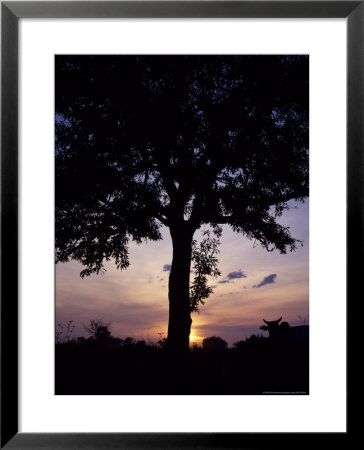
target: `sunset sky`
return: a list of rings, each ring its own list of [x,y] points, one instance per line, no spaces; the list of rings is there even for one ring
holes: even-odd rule
[[[211,280],[210,285],[215,286],[214,292],[201,308],[201,312],[192,314],[193,320],[191,342],[201,343],[203,338],[214,335],[222,337],[230,345],[253,334],[264,333],[258,328],[263,324],[262,319],[273,320],[281,316],[292,325],[302,323],[309,313],[309,203],[307,199],[304,204],[290,202],[293,207],[281,217],[280,222],[291,229],[293,237],[303,241],[303,247],[299,246],[295,252],[282,255],[277,251],[268,252],[259,245],[232,231],[230,227],[224,225],[219,258],[220,278]],[[72,337],[86,335],[82,324],[92,319],[102,319],[112,323],[112,334],[122,338],[128,336],[157,342],[162,332],[166,337],[168,322],[168,267],[172,258],[172,247],[168,229],[163,227],[163,240],[139,245],[131,243],[129,249],[131,265],[124,271],[117,270],[113,262],[108,262],[106,274],[80,278],[80,271],[84,268],[75,261],[56,265],[56,323],[64,323],[73,320],[75,327]]]
[[[168,333],[168,281],[172,260],[172,243],[168,227],[172,230],[176,242],[190,236],[188,230],[194,230],[202,223],[230,224],[269,246],[290,249],[290,235],[304,244],[286,255],[270,252],[224,225],[219,256],[220,278],[209,280],[214,292],[192,317],[191,342],[200,343],[206,336],[220,336],[230,344],[262,331],[263,319],[274,320],[281,316],[292,325],[307,323],[308,309],[308,203],[290,203],[291,208],[277,221],[291,230],[288,234],[274,225],[275,206],[308,196],[308,55],[113,55],[92,56],[58,55],[56,61],[56,260],[60,261],[56,267],[56,323],[65,325],[72,320],[75,326],[72,338],[86,334],[84,326],[91,319],[111,322],[113,335],[155,342]],[[170,292],[173,304],[189,303],[187,287],[188,262],[183,245],[175,244],[175,282]],[[123,238],[130,237],[129,252],[130,266],[121,272],[110,259],[105,265],[106,273],[96,275],[104,258],[115,257],[123,268]],[[151,218],[167,226],[160,229],[163,239],[156,242],[133,243],[147,236],[153,238],[159,235]],[[175,329],[180,321],[186,323],[177,307]],[[85,268],[75,261],[65,263],[70,257],[89,265]],[[85,269],[93,275],[81,279],[80,272]],[[199,241],[203,227],[193,237]],[[177,295],[184,291],[183,303]]]

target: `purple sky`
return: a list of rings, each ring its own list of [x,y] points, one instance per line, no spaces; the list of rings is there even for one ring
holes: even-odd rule
[[[309,207],[307,201],[285,213],[279,221],[290,228],[294,237],[303,241],[303,247],[299,246],[295,252],[281,255],[277,252],[269,252],[240,235],[235,233],[228,227],[224,227],[219,256],[221,275],[218,279],[212,279],[210,285],[216,286],[212,295],[201,308],[200,314],[193,313],[191,341],[200,343],[204,337],[216,335],[226,340],[230,346],[235,342],[253,334],[264,333],[258,328],[263,324],[262,319],[273,320],[281,316],[292,325],[303,323],[309,312]],[[83,267],[77,262],[56,265],[56,323],[73,320],[75,327],[72,336],[86,335],[83,326],[91,319],[102,319],[112,323],[112,334],[121,337],[131,336],[140,339],[155,341],[160,338],[160,332],[166,336],[168,321],[168,266],[171,262],[172,247],[168,229],[164,228],[162,241],[138,245],[131,243],[130,248],[130,267],[123,271],[117,270],[111,260],[104,275],[94,275],[81,279],[79,274]]]

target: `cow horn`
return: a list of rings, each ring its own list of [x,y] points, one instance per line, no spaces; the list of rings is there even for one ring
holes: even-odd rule
[[[268,325],[268,323],[263,317],[263,321]]]
[[[282,316],[277,320],[277,324],[278,323],[282,320]]]

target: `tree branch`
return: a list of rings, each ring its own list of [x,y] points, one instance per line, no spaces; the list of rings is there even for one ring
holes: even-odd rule
[[[290,200],[297,199],[302,199],[309,196],[309,190],[305,188],[306,189],[302,189],[302,191],[298,191],[293,194],[294,193],[283,194],[269,199],[248,201],[250,202],[246,205],[246,207],[255,206],[267,207],[276,205],[282,203],[284,203]]]

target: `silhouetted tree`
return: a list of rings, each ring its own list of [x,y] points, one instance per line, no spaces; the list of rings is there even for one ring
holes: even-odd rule
[[[62,344],[72,342],[72,340],[71,336],[73,332],[75,327],[73,321],[74,320],[70,320],[65,324],[67,325],[63,325],[61,322],[57,324],[56,334],[55,339],[55,343],[58,344]]]
[[[89,333],[91,337],[97,340],[104,340],[110,337],[111,333],[110,328],[111,328],[111,324],[110,322],[106,322],[100,319],[90,319],[90,323],[87,326],[83,324],[84,329]]]
[[[226,349],[227,347],[227,342],[220,337],[216,336],[212,336],[210,337],[204,338],[202,344],[203,349],[209,351],[221,351]]]
[[[135,339],[131,337],[125,337],[127,338],[123,339],[123,345],[128,346],[134,345],[135,343]]]
[[[80,276],[103,272],[105,260],[114,259],[118,268],[125,269],[129,265],[128,244],[131,239],[137,242],[161,239],[160,226],[169,227],[173,246],[173,257],[169,280],[169,308],[168,349],[178,352],[188,352],[192,310],[205,298],[203,294],[196,303],[190,291],[190,271],[194,233],[204,224],[229,224],[234,231],[261,243],[268,250],[276,249],[282,253],[296,248],[297,241],[291,236],[289,229],[276,222],[291,199],[302,200],[308,195],[308,57],[300,56],[56,56],[56,261],[64,262],[74,259],[86,266]]]

